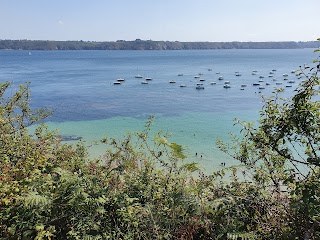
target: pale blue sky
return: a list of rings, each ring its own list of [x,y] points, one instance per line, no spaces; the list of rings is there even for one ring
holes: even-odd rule
[[[126,40],[143,39],[179,41],[303,41],[314,40],[320,36],[320,0],[0,0],[0,39],[64,40],[114,41],[120,39]]]

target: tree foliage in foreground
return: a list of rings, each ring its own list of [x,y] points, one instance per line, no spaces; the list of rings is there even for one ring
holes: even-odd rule
[[[319,148],[320,126],[318,94],[318,83],[319,62],[315,61],[316,67],[299,72],[309,79],[299,87],[295,95],[289,99],[281,99],[281,89],[273,97],[266,99],[257,128],[252,123],[243,123],[242,138],[235,139],[232,144],[220,144],[221,149],[227,152],[240,161],[240,165],[208,175],[203,174],[195,163],[185,163],[182,146],[169,142],[166,136],[160,133],[153,137],[149,136],[152,118],[147,123],[144,131],[124,137],[123,140],[109,139],[102,140],[108,147],[103,159],[88,159],[84,146],[64,144],[55,132],[51,132],[43,125],[39,125],[32,136],[26,127],[48,115],[48,111],[43,110],[32,111],[29,106],[30,95],[28,86],[21,86],[12,96],[8,96],[8,90],[12,88],[11,83],[0,83],[0,239],[316,239],[320,238]]]

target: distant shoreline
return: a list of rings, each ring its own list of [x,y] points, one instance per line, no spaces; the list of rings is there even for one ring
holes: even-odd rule
[[[226,49],[291,49],[314,48],[320,48],[320,41],[309,41],[303,42],[301,41],[297,42],[293,41],[267,42],[190,42],[168,41],[157,41],[137,39],[133,41],[128,41],[120,40],[112,42],[81,41],[62,41],[40,40],[0,40],[0,50],[74,50],[193,50]]]

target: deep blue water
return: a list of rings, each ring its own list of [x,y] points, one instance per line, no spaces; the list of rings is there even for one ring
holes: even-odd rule
[[[296,86],[299,82],[291,71],[306,63],[310,63],[314,57],[313,49],[275,50],[201,50],[179,51],[31,51],[31,55],[26,51],[0,51],[0,81],[10,80],[17,84],[30,81],[32,93],[32,104],[37,107],[44,106],[51,107],[55,110],[54,114],[49,120],[58,122],[103,119],[120,116],[127,117],[143,118],[150,114],[158,114],[164,116],[174,116],[189,112],[222,112],[261,109],[259,90],[251,84],[259,80],[258,76],[264,75],[264,81],[271,83],[260,93],[268,95],[276,85],[272,78],[268,78],[269,73],[272,69],[276,69],[275,76],[279,81],[283,81],[282,73],[289,73],[289,79],[297,80],[292,86]],[[197,80],[193,77],[199,73],[204,73],[201,77],[205,79],[205,90],[195,90]],[[141,84],[141,80],[133,77],[138,74],[154,79],[147,85]],[[120,87],[112,84],[117,78],[122,78],[126,80]],[[224,80],[230,81],[231,88],[223,89]],[[240,84],[247,84],[246,90],[240,90]],[[243,75],[236,77],[234,71],[238,71]],[[252,75],[252,70],[258,70],[258,75]],[[169,80],[175,80],[177,84],[169,84]],[[179,84],[186,84],[186,88],[180,88]],[[224,77],[223,81],[217,80],[220,75]],[[209,84],[213,81],[217,82],[216,86]],[[183,73],[183,77],[177,77],[178,73]],[[292,92],[292,88],[285,91]],[[209,67],[213,71],[208,71]]]

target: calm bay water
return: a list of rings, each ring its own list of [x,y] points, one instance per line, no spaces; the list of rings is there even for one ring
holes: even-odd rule
[[[0,81],[10,80],[17,84],[31,81],[32,105],[36,107],[48,106],[55,110],[53,116],[49,118],[47,123],[51,129],[60,128],[60,134],[81,136],[88,146],[105,136],[120,138],[127,132],[142,129],[147,118],[151,114],[157,116],[153,131],[162,130],[172,134],[172,140],[184,145],[190,159],[198,161],[207,169],[218,168],[222,161],[234,163],[216,148],[215,143],[217,138],[228,139],[228,132],[236,132],[240,129],[233,126],[233,119],[237,117],[242,120],[256,120],[261,106],[261,94],[269,96],[275,87],[283,86],[285,89],[284,96],[289,96],[300,81],[291,71],[306,63],[310,64],[315,56],[312,49],[297,49],[293,50],[202,50],[180,51],[30,51],[0,51]],[[193,77],[201,73],[205,90],[195,90],[196,83],[200,80]],[[251,84],[259,81],[259,75],[264,76],[262,84],[271,83],[260,90]],[[91,147],[91,155],[96,156],[103,152],[103,146],[99,145]],[[140,84],[144,79],[134,78],[137,74],[153,79],[147,84]],[[117,78],[124,78],[125,82],[120,85],[113,85]],[[231,88],[223,89],[224,81],[230,81]],[[290,80],[295,80],[291,88],[284,87]],[[288,81],[283,80],[283,73],[288,73]],[[258,70],[257,75],[252,75],[252,70]],[[274,77],[268,77],[274,68]],[[246,84],[245,90],[240,90],[242,84]],[[240,72],[242,76],[235,76],[236,71]],[[170,80],[175,80],[176,84],[169,84]],[[223,76],[224,80],[218,80],[218,76]],[[284,85],[275,85],[281,81]],[[197,151],[199,157],[194,157]],[[181,84],[187,85],[182,89]],[[177,76],[180,72],[184,76]],[[210,85],[214,81],[216,85]]]

